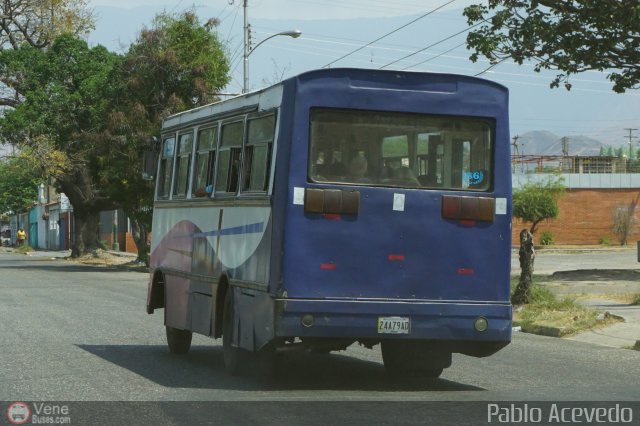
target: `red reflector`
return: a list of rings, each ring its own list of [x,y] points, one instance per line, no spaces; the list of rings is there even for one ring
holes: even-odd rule
[[[335,270],[337,266],[336,264],[332,263],[322,263],[324,264],[320,264],[320,269],[325,270]]]
[[[472,275],[475,273],[474,269],[470,268],[459,268],[456,272],[460,275]]]
[[[442,201],[442,217],[452,219],[457,219],[460,215],[460,197],[450,196],[443,196]]]
[[[495,213],[495,199],[486,197],[455,196],[449,195],[443,195],[442,200],[442,217],[446,219],[459,220],[462,225],[475,225],[475,221],[482,221],[493,222]]]
[[[391,254],[389,255],[388,256],[388,260],[391,261],[403,261],[405,260],[405,256],[404,255],[396,254]]]
[[[476,225],[476,221],[472,220],[461,220],[460,219],[459,224],[463,226],[471,227]]]
[[[340,214],[324,214],[324,218],[328,220],[332,220],[337,221],[341,220],[341,218]]]

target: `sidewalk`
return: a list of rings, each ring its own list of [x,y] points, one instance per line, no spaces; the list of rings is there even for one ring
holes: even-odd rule
[[[593,250],[586,249],[580,250],[571,249],[541,250],[537,252],[534,275],[548,276],[542,284],[557,296],[578,295],[577,301],[593,309],[624,318],[624,322],[620,322],[604,328],[592,330],[566,337],[566,339],[619,348],[632,348],[640,338],[640,305],[631,305],[622,301],[621,295],[640,295],[640,269],[635,248],[621,248]],[[519,272],[517,254],[512,259],[512,275]]]
[[[637,341],[640,341],[640,306],[624,304],[617,301],[603,298],[585,301],[585,305],[624,318],[624,322],[617,323],[602,329],[592,330],[568,337],[568,339],[573,340],[607,346],[622,348],[627,348],[634,347]]]

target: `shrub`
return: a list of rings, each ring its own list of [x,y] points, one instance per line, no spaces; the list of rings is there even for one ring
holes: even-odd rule
[[[554,236],[552,232],[548,231],[545,231],[541,233],[540,240],[540,244],[543,245],[553,245],[555,242]]]
[[[599,244],[602,245],[610,246],[612,245],[612,241],[610,237],[602,237],[601,239],[600,237]]]
[[[23,253],[25,253],[34,251],[32,247],[25,243],[20,246],[17,247],[16,250],[19,253],[25,254]]]

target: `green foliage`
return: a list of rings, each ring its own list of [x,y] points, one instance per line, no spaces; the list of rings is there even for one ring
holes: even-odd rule
[[[34,251],[34,249],[30,246],[27,244],[25,243],[15,249],[19,253],[23,254]]]
[[[552,245],[555,243],[555,239],[553,233],[550,231],[545,231],[541,233],[540,240],[540,244],[543,245]]]
[[[150,146],[151,137],[159,135],[162,119],[171,114],[218,100],[216,93],[229,82],[229,63],[224,46],[215,32],[215,21],[200,23],[193,11],[177,15],[161,14],[156,17],[151,28],[144,29],[127,52],[117,73],[118,89],[108,114],[108,124],[103,136],[111,148],[108,154],[100,158],[100,183],[111,199],[121,206],[132,221],[134,236],[141,261],[146,261],[147,235],[151,227],[153,195],[153,184],[142,179],[142,155]]]
[[[606,236],[601,238],[600,237],[599,244],[602,245],[610,246],[612,245],[612,241],[610,237]]]
[[[5,213],[11,211],[15,213],[25,212],[31,206],[37,197],[37,187],[43,180],[38,170],[33,168],[28,158],[23,156],[18,156],[14,157],[9,157],[0,162],[0,212]]]
[[[97,178],[100,168],[100,158],[111,153],[115,147],[106,145],[99,137],[106,127],[106,118],[110,110],[111,100],[115,98],[114,70],[120,62],[120,57],[101,46],[90,48],[86,42],[70,35],[64,35],[57,38],[47,50],[41,50],[26,44],[15,50],[0,52],[0,75],[21,76],[13,86],[23,97],[23,101],[0,117],[0,137],[34,153],[31,159],[39,163],[39,168],[55,176],[58,189],[66,194],[74,207],[76,222],[76,244],[73,255],[78,255],[97,247],[97,215],[99,211],[108,209],[113,205],[98,186]]]
[[[92,11],[87,7],[88,0],[13,0],[0,2],[0,14],[3,18],[0,28],[0,45],[4,51],[10,47],[16,49],[27,44],[39,49],[48,48],[54,39],[63,34],[73,34],[84,37],[94,26]]]
[[[215,22],[200,23],[194,11],[189,11],[180,15],[160,14],[154,19],[153,26],[142,31],[126,55],[122,75],[126,91],[122,93],[128,103],[142,107],[138,115],[145,112],[156,127],[160,124],[157,120],[176,112],[206,104],[218,99],[216,93],[229,82],[229,62],[224,46],[215,32]]]
[[[563,195],[565,188],[561,179],[551,178],[544,183],[536,182],[530,182],[526,184],[521,188],[513,192],[513,216],[521,219],[525,222],[532,222],[530,232],[534,234],[539,223],[543,220],[555,218],[558,216],[559,212],[557,201],[559,197]]]
[[[557,87],[562,83],[568,91],[571,87],[569,79],[572,75],[591,70],[609,70],[608,78],[613,84],[613,91],[619,92],[638,87],[640,79],[640,4],[636,1],[610,1],[604,2],[581,0],[571,2],[544,0],[531,1],[519,0],[489,0],[488,3],[469,6],[463,11],[470,25],[479,25],[467,36],[467,46],[475,51],[470,57],[475,63],[481,54],[494,63],[510,58],[519,64],[533,60],[535,72],[547,69],[560,71],[551,83],[551,87]]]
[[[53,142],[56,148],[69,154],[82,155],[86,161],[90,155],[85,155],[94,147],[85,136],[86,133],[94,133],[102,127],[111,96],[112,88],[109,79],[109,74],[118,61],[117,55],[110,53],[101,45],[90,49],[85,41],[66,35],[58,38],[48,50],[44,51],[26,45],[16,50],[5,51],[0,54],[0,71],[8,75],[21,74],[21,81],[15,86],[25,99],[12,110],[7,111],[1,121],[2,125],[1,134],[5,140],[16,144],[36,146],[38,142],[33,140],[34,136],[43,135]]]

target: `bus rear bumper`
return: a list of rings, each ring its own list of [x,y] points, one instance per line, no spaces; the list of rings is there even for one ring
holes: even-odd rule
[[[419,301],[402,302],[390,301],[354,301],[280,299],[276,301],[276,316],[275,331],[277,337],[322,338],[345,338],[357,340],[415,339],[448,342],[454,351],[476,356],[485,356],[495,352],[506,345],[511,341],[512,327],[512,306],[508,303],[474,303]],[[379,319],[388,317],[408,318],[408,332],[399,334],[381,333],[378,329]],[[488,354],[483,354],[481,348],[476,355],[465,349],[474,344],[482,346],[484,341]],[[479,318],[486,319],[487,330],[480,331],[475,328]],[[456,341],[463,345],[456,350]]]

